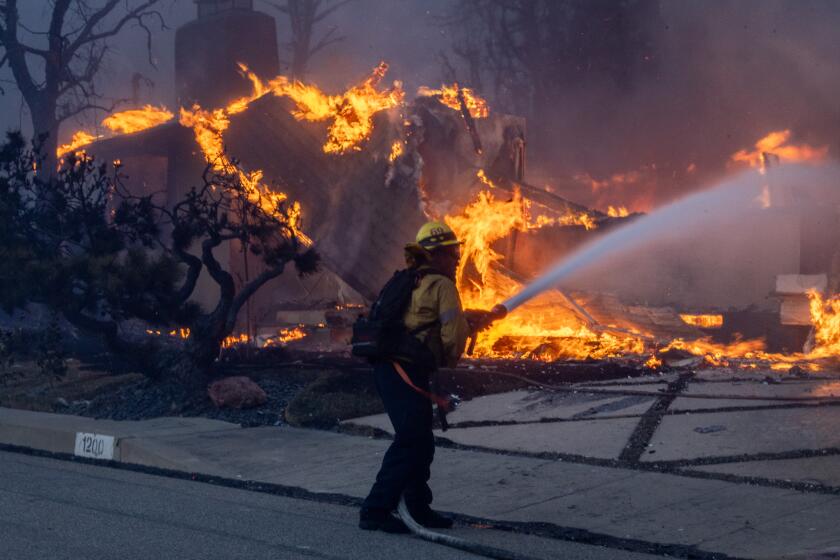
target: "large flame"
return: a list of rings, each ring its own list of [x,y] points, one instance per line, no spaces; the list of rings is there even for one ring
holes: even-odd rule
[[[562,301],[562,295],[557,292],[545,292],[522,306],[481,334],[475,346],[475,355],[481,357],[527,357],[541,360],[603,358],[642,353],[645,347],[640,337],[611,332],[595,332],[582,323]],[[475,199],[460,214],[447,216],[445,220],[463,242],[462,258],[457,271],[457,283],[464,308],[487,309],[519,291],[523,285],[504,272],[501,266],[504,258],[492,245],[516,231],[525,231],[549,225],[576,223],[575,219],[532,217],[530,213],[531,202],[515,189],[511,198],[506,200],[496,198],[491,190],[481,190]],[[480,180],[488,186],[495,186],[483,173],[479,173]]]
[[[765,167],[768,154],[778,157],[781,161],[794,163],[801,162],[813,163],[822,161],[826,158],[829,146],[813,147],[806,144],[798,145],[792,145],[788,143],[791,136],[791,130],[781,130],[771,132],[757,141],[754,146],[754,150],[740,150],[731,156],[731,161],[735,163],[744,163],[752,167],[761,169]]]
[[[709,338],[686,340],[679,338],[667,342],[657,349],[654,337],[641,332],[591,326],[573,310],[574,305],[560,291],[548,291],[528,302],[481,334],[475,347],[477,357],[523,357],[544,360],[628,357],[638,360],[655,369],[663,364],[661,354],[670,350],[681,350],[702,358],[709,367],[727,367],[787,369],[795,365],[813,371],[820,369],[820,361],[840,357],[840,295],[825,299],[817,292],[809,292],[811,321],[814,328],[814,345],[809,352],[783,354],[767,352],[764,340],[737,340],[728,344],[715,343]],[[491,181],[481,172],[478,178],[491,189],[480,191],[475,200],[458,213],[444,218],[463,243],[461,260],[457,272],[456,280],[464,308],[488,309],[519,291],[523,286],[504,269],[504,255],[499,252],[498,242],[516,231],[525,231],[561,221],[531,217],[531,204],[517,189],[509,199],[497,198]],[[724,324],[721,314],[681,314],[685,324],[702,328],[719,328]]]
[[[323,149],[327,153],[341,154],[348,151],[359,150],[362,142],[369,138],[373,128],[373,116],[378,112],[398,106],[405,96],[400,82],[395,82],[391,88],[380,90],[378,87],[388,69],[388,65],[382,61],[363,82],[338,95],[327,95],[316,86],[290,80],[284,76],[277,76],[266,84],[243,64],[239,65],[243,75],[249,79],[252,85],[251,93],[233,101],[225,107],[211,112],[217,122],[247,109],[251,102],[269,93],[289,97],[297,104],[293,114],[296,119],[317,122],[332,119]],[[142,108],[114,113],[102,121],[102,125],[115,134],[126,134],[141,131],[167,122],[175,116],[165,108],[147,105]],[[76,150],[102,137],[81,131],[75,134],[70,142],[59,147],[57,153],[59,157]],[[181,121],[184,125],[184,111],[195,112],[196,106],[191,109],[181,108]]]
[[[395,82],[391,88],[383,90],[377,89],[388,69],[388,65],[382,61],[365,81],[338,95],[327,95],[315,86],[291,80],[284,76],[278,76],[265,84],[244,65],[239,66],[254,85],[254,98],[270,92],[278,96],[286,96],[292,99],[297,107],[293,114],[298,120],[317,122],[333,119],[328,131],[328,137],[323,147],[324,152],[337,154],[361,150],[361,143],[370,137],[373,127],[373,116],[377,113],[397,106],[403,101],[404,93],[400,82]]]

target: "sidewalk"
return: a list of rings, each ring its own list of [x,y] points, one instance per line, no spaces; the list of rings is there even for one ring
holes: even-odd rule
[[[506,408],[512,416],[531,414],[530,420],[553,415],[559,422],[474,427],[484,433],[466,438],[469,427],[457,428],[444,435],[462,443],[496,448],[503,453],[474,448],[438,447],[432,479],[436,508],[453,513],[549,530],[566,537],[580,529],[610,538],[639,540],[655,545],[676,545],[737,557],[775,557],[839,546],[840,495],[822,479],[812,490],[783,473],[802,472],[803,466],[772,467],[786,461],[773,459],[728,465],[718,460],[723,454],[691,446],[689,456],[718,457],[711,465],[685,464],[656,472],[647,455],[638,463],[606,460],[621,450],[628,437],[627,421],[640,412],[645,397],[593,396],[585,409],[597,411],[581,418],[581,401],[566,402],[554,395],[551,406],[536,414],[532,405],[546,393],[521,393],[490,397],[495,411]],[[115,436],[113,460],[241,480],[257,481],[358,498],[366,495],[389,441],[359,436],[285,427],[242,428],[222,422],[195,418],[166,418],[140,422],[118,422],[5,409],[0,409],[0,443],[56,452],[74,454],[77,431]],[[680,428],[690,418],[704,426],[708,424],[694,408],[691,413],[666,417],[662,430],[676,433],[651,440],[671,462],[686,443],[680,439],[704,433]],[[821,461],[828,481],[840,480],[840,460],[830,452],[812,459]],[[482,418],[480,398],[466,404],[453,421]],[[590,457],[563,452],[564,443],[579,451],[588,437],[596,452]],[[736,430],[720,430],[724,449],[739,445]],[[358,425],[386,426],[379,417],[353,421]],[[759,450],[783,446],[759,440],[751,445]],[[830,421],[840,408],[820,408]],[[752,388],[765,397],[770,395],[764,386]],[[563,421],[563,407],[576,411]],[[721,412],[707,412],[722,424]],[[526,405],[516,408],[512,403],[525,398]],[[759,478],[763,469],[772,471],[768,478]],[[732,383],[721,394],[733,395]],[[625,410],[613,403],[624,398]],[[790,409],[775,411],[790,416]],[[533,437],[523,438],[526,428]]]

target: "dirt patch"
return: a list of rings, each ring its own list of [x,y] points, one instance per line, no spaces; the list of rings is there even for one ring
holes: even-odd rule
[[[204,390],[185,388],[173,383],[150,380],[139,374],[120,372],[108,362],[83,365],[76,360],[68,360],[67,373],[60,379],[43,374],[34,362],[16,363],[14,374],[0,381],[0,406],[118,420],[138,420],[167,416],[199,416],[250,426],[288,424],[329,429],[343,420],[382,412],[383,408],[375,387],[372,369],[367,364],[340,354],[285,353],[281,355],[233,356],[222,363],[218,377],[245,375],[255,381],[267,394],[268,401],[259,407],[243,410],[215,408]],[[441,393],[454,393],[465,399],[535,386],[533,382],[556,384],[634,377],[650,373],[642,368],[616,362],[572,362],[549,364],[530,361],[497,361],[471,360],[458,369],[442,370],[439,375]]]
[[[87,403],[76,403],[67,409],[67,413],[117,420],[138,420],[166,416],[202,417],[235,423],[247,427],[285,424],[285,410],[290,400],[317,376],[317,372],[309,371],[279,370],[263,369],[246,374],[264,390],[268,398],[264,405],[247,409],[215,408],[205,391],[186,388],[177,384],[144,379],[135,383],[126,384],[113,391],[99,396]]]
[[[354,418],[383,412],[384,408],[375,387],[373,371],[336,371],[322,373],[317,379],[307,386],[290,402],[286,412],[286,419],[291,425],[310,427],[329,428],[334,426],[344,419]]]
[[[134,373],[114,375],[108,372],[90,368],[77,361],[79,360],[66,360],[66,373],[61,378],[47,374],[33,361],[21,361],[14,363],[0,385],[0,406],[4,407],[45,412],[65,412],[72,403],[89,401],[98,395],[111,393],[123,386],[132,384],[144,379],[142,375]]]

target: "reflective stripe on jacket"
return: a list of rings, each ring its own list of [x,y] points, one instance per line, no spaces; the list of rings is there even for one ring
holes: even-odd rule
[[[441,323],[414,335],[426,344],[435,356],[439,365],[446,367],[454,367],[464,351],[469,333],[469,328],[461,306],[460,298],[454,282],[442,274],[430,273],[423,276],[417,288],[413,291],[411,301],[404,317],[404,323],[408,331],[437,320]]]

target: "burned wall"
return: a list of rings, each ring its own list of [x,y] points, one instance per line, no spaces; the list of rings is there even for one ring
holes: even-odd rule
[[[403,262],[403,244],[413,238],[425,218],[415,186],[386,186],[391,143],[398,138],[399,131],[392,123],[401,121],[398,117],[384,112],[376,115],[372,137],[361,146],[361,150],[338,156],[324,153],[322,147],[327,134],[327,124],[296,121],[291,114],[291,101],[270,96],[256,101],[249,110],[233,119],[226,139],[230,154],[240,160],[246,169],[263,169],[266,181],[302,204],[303,230],[313,239],[327,267],[365,297],[373,298],[384,283]]]

